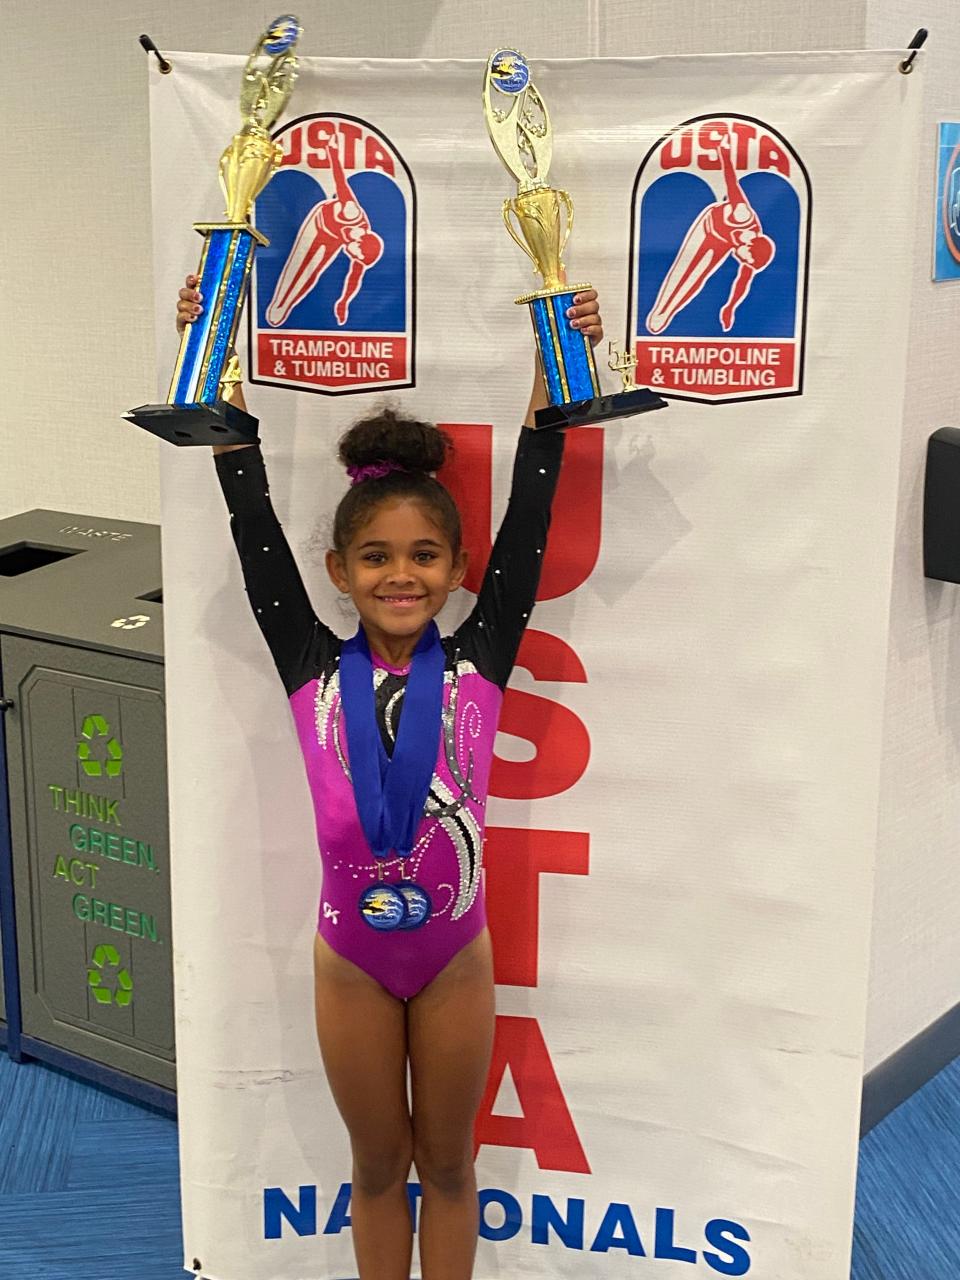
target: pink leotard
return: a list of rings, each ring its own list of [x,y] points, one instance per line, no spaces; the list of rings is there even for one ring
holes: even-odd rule
[[[340,639],[316,617],[271,502],[260,447],[216,455],[216,468],[228,508],[249,599],[289,697],[313,800],[323,877],[317,927],[325,942],[399,998],[407,999],[425,987],[486,923],[482,886],[482,856],[487,790],[500,705],[535,598],[564,442],[563,433],[522,429],[515,461],[511,497],[472,613],[452,635],[442,638],[445,652],[443,723],[433,780],[410,858],[376,860],[362,831],[354,799],[339,692]],[[360,893],[382,877],[385,884],[413,880],[428,892],[434,909],[418,928],[381,933],[370,926],[359,911]],[[391,753],[402,708],[408,668],[392,668],[374,654],[374,682],[378,724],[387,753]]]

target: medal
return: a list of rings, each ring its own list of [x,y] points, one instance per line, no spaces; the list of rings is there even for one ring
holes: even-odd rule
[[[374,884],[364,890],[359,899],[359,910],[367,924],[379,931],[392,931],[402,926],[407,914],[406,899],[394,886],[387,884]]]
[[[431,913],[432,907],[430,896],[422,887],[412,882],[406,881],[394,886],[404,899],[406,908],[406,917],[397,927],[402,930],[408,930],[417,928],[426,922]]]

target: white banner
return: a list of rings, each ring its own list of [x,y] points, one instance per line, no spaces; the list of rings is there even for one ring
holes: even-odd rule
[[[849,1266],[886,635],[902,402],[920,76],[898,76],[895,53],[813,54],[536,63],[557,136],[551,182],[572,192],[578,215],[567,257],[571,278],[597,285],[609,335],[636,347],[645,377],[673,397],[669,411],[570,434],[539,603],[504,708],[488,813],[485,890],[497,957],[499,1024],[493,1070],[476,1131],[483,1220],[476,1275],[841,1280]],[[356,1274],[349,1231],[349,1147],[321,1070],[314,1028],[311,953],[321,883],[311,807],[288,703],[248,606],[209,451],[162,449],[174,928],[185,1267],[214,1280],[335,1280]],[[450,479],[462,502],[473,563],[481,567],[503,509],[516,436],[531,381],[532,341],[527,314],[511,300],[536,282],[499,220],[511,183],[489,144],[480,111],[481,62],[305,60],[281,139],[286,160],[255,214],[273,243],[258,258],[244,357],[277,509],[319,614],[346,636],[356,627],[336,601],[321,563],[328,520],[345,481],[333,459],[336,434],[388,389],[400,408],[453,427],[461,453]],[[217,218],[216,159],[236,126],[240,59],[184,54],[152,88],[154,227],[161,370],[173,369],[175,292],[198,259],[188,224]],[[370,222],[363,270],[352,277],[334,239],[311,293],[285,313],[274,286],[306,211],[335,194],[327,139],[336,132],[347,185]],[[473,597],[440,621],[452,629]]]

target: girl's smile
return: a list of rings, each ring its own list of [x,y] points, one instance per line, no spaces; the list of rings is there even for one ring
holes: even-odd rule
[[[422,595],[381,595],[377,597],[381,601],[399,608],[405,608],[413,606],[426,596]]]

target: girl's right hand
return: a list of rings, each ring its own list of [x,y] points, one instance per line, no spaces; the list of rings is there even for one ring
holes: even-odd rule
[[[201,314],[202,308],[201,304],[202,298],[196,287],[200,279],[194,275],[187,275],[185,279],[185,287],[180,289],[177,310],[176,325],[178,334],[182,334],[187,323],[191,323]]]

